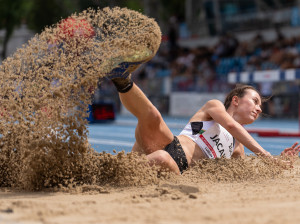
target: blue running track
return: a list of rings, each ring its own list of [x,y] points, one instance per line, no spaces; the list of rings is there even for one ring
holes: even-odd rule
[[[135,141],[135,128],[137,121],[135,117],[130,117],[118,116],[116,120],[112,123],[94,124],[89,124],[89,141],[92,146],[96,151],[100,152],[105,151],[111,153],[115,150],[118,152],[123,150],[126,152],[130,151]],[[258,129],[270,129],[284,131],[291,131],[298,132],[298,120],[259,120],[246,127]],[[289,147],[295,142],[300,140],[299,138],[285,138],[259,137],[253,134],[253,136],[263,147],[274,155],[278,155],[284,148]],[[176,118],[164,117],[164,118],[174,135],[178,135],[182,129],[186,124],[189,120],[186,118]],[[246,150],[247,155],[248,154],[252,153],[248,150]]]

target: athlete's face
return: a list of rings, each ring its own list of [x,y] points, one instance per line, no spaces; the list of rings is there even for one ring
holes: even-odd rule
[[[247,89],[244,96],[241,98],[236,97],[233,101],[236,107],[236,111],[235,116],[238,122],[242,124],[250,124],[254,122],[259,116],[262,112],[261,105],[262,104],[260,95],[254,90],[251,89]]]

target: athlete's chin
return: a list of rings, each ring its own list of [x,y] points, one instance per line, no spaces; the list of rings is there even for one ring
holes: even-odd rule
[[[258,116],[256,116],[251,119],[251,123],[255,122],[258,118]]]
[[[246,125],[251,124],[258,118],[252,116],[249,118],[244,120],[244,124]]]

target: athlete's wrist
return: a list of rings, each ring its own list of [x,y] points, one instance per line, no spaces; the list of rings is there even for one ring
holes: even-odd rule
[[[270,152],[266,151],[265,154],[266,157],[274,158],[271,154]]]
[[[271,158],[274,158],[271,154],[270,152],[263,150],[265,151],[262,151],[258,153],[255,153],[259,156]]]

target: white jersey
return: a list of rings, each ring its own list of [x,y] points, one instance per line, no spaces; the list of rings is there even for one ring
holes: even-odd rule
[[[233,136],[223,127],[219,124],[212,120],[211,121],[193,122],[187,124],[180,134],[180,135],[184,135],[188,137],[194,141],[201,149],[207,157],[211,159],[225,157],[223,158],[230,158],[233,152],[235,140]]]

